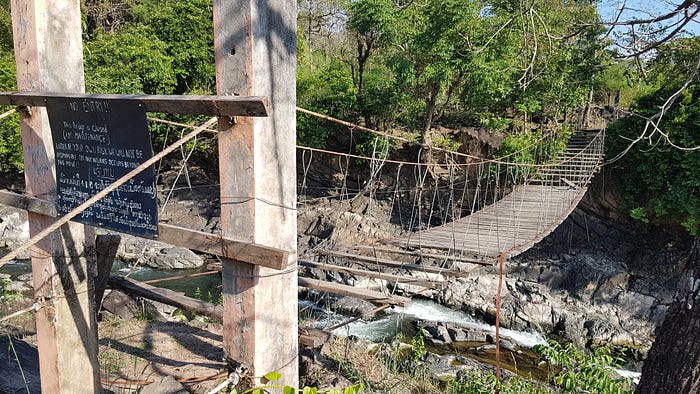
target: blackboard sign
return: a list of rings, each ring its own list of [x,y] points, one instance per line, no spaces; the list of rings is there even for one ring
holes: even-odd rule
[[[57,182],[57,210],[59,214],[66,214],[153,156],[147,122],[144,104],[134,100],[114,99],[80,99],[48,98],[46,104],[54,144]],[[155,178],[154,170],[153,165],[80,214],[74,220],[81,223],[145,237],[157,237],[157,212]]]

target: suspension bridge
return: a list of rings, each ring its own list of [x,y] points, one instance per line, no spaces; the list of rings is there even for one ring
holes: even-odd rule
[[[426,171],[415,178],[420,180],[408,204],[414,205],[410,217],[402,224],[405,229],[404,235],[391,237],[375,237],[366,243],[348,242],[343,239],[336,239],[328,245],[314,250],[306,256],[300,256],[300,266],[315,269],[306,271],[311,278],[300,277],[300,285],[343,295],[351,295],[377,303],[404,304],[409,300],[396,295],[397,284],[412,285],[414,289],[428,289],[440,286],[451,277],[466,275],[465,264],[493,265],[501,258],[512,258],[534,246],[557,228],[578,205],[603,161],[604,130],[581,130],[573,133],[567,143],[566,147],[543,164],[525,164],[508,158],[495,160],[468,157],[467,164],[460,165],[451,160],[450,177],[446,182],[449,191],[444,199],[434,198],[429,204],[429,213],[419,212],[420,199],[416,194],[437,196],[440,182],[434,182],[432,190],[426,186],[427,166],[418,166]],[[451,214],[445,214],[440,225],[425,226],[441,205],[450,205]],[[359,289],[360,277],[385,281],[385,288]],[[374,179],[387,166],[387,159],[368,158]],[[326,272],[335,283],[323,283],[321,271]],[[385,194],[399,195],[398,190],[388,190]],[[337,284],[339,272],[346,284]],[[420,219],[419,215],[428,216],[428,220]]]

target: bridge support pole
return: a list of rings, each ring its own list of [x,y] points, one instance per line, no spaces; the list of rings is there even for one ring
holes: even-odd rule
[[[31,248],[33,281],[36,299],[40,308],[36,314],[36,323],[42,391],[48,393],[97,393],[100,389],[99,378],[97,328],[93,303],[94,245],[88,245],[88,240],[93,240],[91,230],[70,222]],[[11,4],[18,89],[24,91],[84,92],[80,4],[79,0],[12,0]],[[50,200],[56,197],[56,178],[51,134],[45,109],[35,107],[21,113],[21,125],[25,170],[26,190],[28,194]],[[30,235],[38,233],[52,223],[53,219],[43,215],[29,212]]]
[[[276,370],[282,374],[282,384],[298,386],[298,355],[296,246],[295,97],[296,47],[296,0],[259,1],[245,0],[214,0],[214,23],[217,87],[218,94],[269,96],[273,114],[266,118],[221,118],[219,122],[219,151],[222,235],[291,251],[287,269],[276,270],[232,260],[223,261],[224,324],[223,345],[226,357],[232,364],[246,368],[247,386],[264,383],[263,375]]]

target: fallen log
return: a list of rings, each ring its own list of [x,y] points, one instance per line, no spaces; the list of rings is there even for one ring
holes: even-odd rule
[[[138,296],[180,308],[187,311],[200,315],[223,320],[223,314],[224,310],[222,306],[213,304],[203,301],[185,296],[172,290],[156,287],[124,277],[111,276],[108,281],[108,285],[112,288],[117,288]]]

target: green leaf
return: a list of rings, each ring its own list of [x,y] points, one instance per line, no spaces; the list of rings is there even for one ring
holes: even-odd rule
[[[307,386],[303,388],[302,393],[305,394],[317,394],[318,392],[316,388],[312,388],[312,387]]]
[[[279,380],[282,376],[280,372],[276,371],[272,371],[264,375],[263,378],[267,380],[268,381],[275,381]]]
[[[296,394],[297,392],[297,391],[294,387],[288,386],[284,386],[283,390],[283,394]]]

